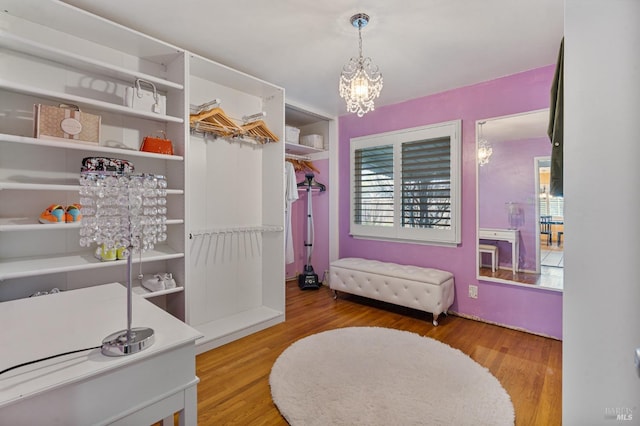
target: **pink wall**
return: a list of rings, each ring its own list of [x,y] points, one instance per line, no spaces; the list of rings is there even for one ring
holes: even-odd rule
[[[312,265],[320,280],[323,280],[324,271],[328,269],[329,257],[329,167],[328,160],[313,161],[313,165],[321,172],[315,174],[316,181],[326,186],[326,192],[313,192],[312,204],[315,235],[312,256]],[[302,272],[306,261],[306,249],[304,245],[306,232],[307,192],[299,191],[299,199],[292,204],[292,229],[294,244],[295,263],[287,264],[285,270],[287,278],[291,278]],[[297,182],[302,182],[305,178],[303,172],[297,172]]]
[[[545,67],[381,108],[360,118],[352,114],[339,117],[339,185],[341,189],[339,196],[339,257],[361,257],[448,270],[454,274],[456,283],[456,296],[452,310],[458,313],[558,338],[562,338],[562,293],[535,288],[478,281],[476,277],[475,134],[475,124],[477,120],[541,109],[549,106],[549,91],[555,66]],[[349,144],[350,138],[453,120],[462,119],[463,150],[462,155],[462,243],[455,248],[355,239],[349,235]],[[479,285],[479,299],[468,298],[468,284]]]

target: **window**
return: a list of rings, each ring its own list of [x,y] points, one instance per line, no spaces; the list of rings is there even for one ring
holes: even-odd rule
[[[460,147],[461,121],[456,121],[351,139],[351,234],[358,237],[414,241],[442,244],[455,244],[460,242]]]
[[[552,196],[542,192],[539,198],[539,203],[540,215],[545,216],[543,215],[559,218],[564,218],[564,202],[563,197]]]

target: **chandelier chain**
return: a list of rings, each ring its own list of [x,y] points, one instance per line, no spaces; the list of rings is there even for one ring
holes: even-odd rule
[[[362,50],[363,52],[362,45],[362,37],[361,35],[362,23],[360,20],[358,24],[359,43],[359,57],[361,61],[363,57],[363,55]]]

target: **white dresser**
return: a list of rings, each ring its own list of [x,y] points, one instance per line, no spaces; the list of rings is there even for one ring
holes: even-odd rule
[[[519,229],[508,229],[486,228],[480,228],[478,239],[483,240],[506,241],[510,243],[512,248],[512,269],[514,274],[518,271],[519,249]]]
[[[195,374],[195,342],[200,333],[138,295],[133,296],[133,327],[151,327],[155,332],[155,342],[143,351],[128,356],[110,357],[102,355],[99,348],[51,359],[15,369],[0,375],[0,424],[27,425],[150,424],[164,419],[173,426],[173,413],[180,412],[180,424],[197,425],[197,384],[199,380]],[[2,342],[1,370],[29,361],[57,354],[100,345],[105,336],[126,328],[126,288],[117,283],[113,283],[49,295],[0,303],[0,338]]]

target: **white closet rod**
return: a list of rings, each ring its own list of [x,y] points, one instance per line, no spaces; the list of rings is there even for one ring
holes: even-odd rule
[[[293,154],[285,153],[285,158],[288,159],[302,160],[306,161],[310,161],[310,157],[308,156],[299,155]]]
[[[190,114],[198,114],[204,111],[220,106],[222,101],[218,97],[208,102],[198,105],[190,104]],[[245,125],[255,121],[260,120],[265,118],[267,114],[265,111],[262,111],[257,113],[249,115],[244,115],[241,120],[235,117],[229,117],[237,121],[241,121],[245,124]]]
[[[211,108],[219,106],[221,102],[221,100],[216,98],[211,101],[207,102],[203,104],[199,105],[190,104],[190,112],[193,114],[199,114],[199,113]]]
[[[242,117],[242,120],[244,124],[248,124],[255,121],[260,120],[266,117],[266,112],[263,111],[258,113],[250,115],[246,115]]]
[[[209,135],[215,139],[223,139],[228,141],[233,142],[255,146],[261,146],[270,143],[275,142],[268,138],[263,138],[255,136],[244,136],[238,135],[222,136],[215,133],[211,131],[205,130],[199,128],[199,123],[195,123],[194,126],[190,130],[190,134],[193,135],[197,134],[202,136],[206,140]]]
[[[206,235],[227,234],[251,233],[262,232],[281,232],[285,229],[281,226],[275,225],[263,225],[259,226],[244,226],[221,228],[215,228],[193,231],[189,235],[190,240],[194,237]]]

